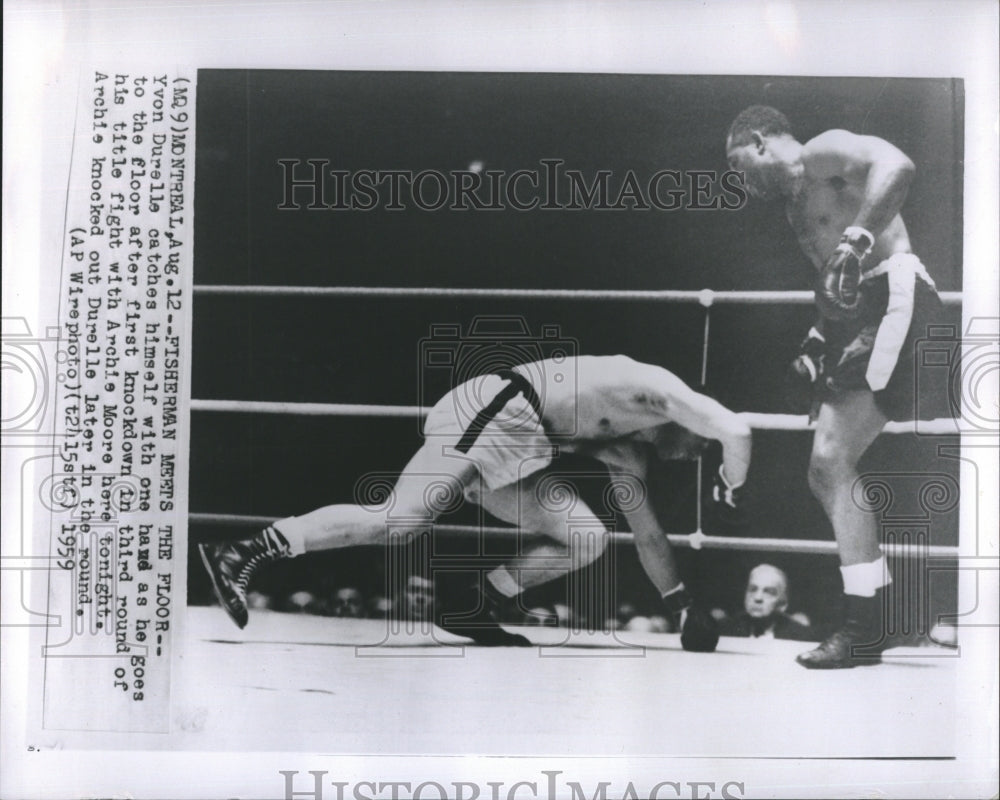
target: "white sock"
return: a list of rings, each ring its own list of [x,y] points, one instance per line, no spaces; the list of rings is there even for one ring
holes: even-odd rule
[[[492,571],[487,575],[487,579],[493,586],[496,590],[506,597],[514,597],[522,592],[522,588],[510,572],[505,566],[499,566]]]
[[[877,589],[891,584],[891,579],[884,555],[872,562],[840,567],[842,575],[845,594],[863,597],[873,597]]]
[[[280,521],[271,525],[289,544],[291,557],[295,557],[305,553],[305,546],[304,537],[298,526],[294,524],[295,518],[291,517]]]
[[[683,582],[679,582],[675,587],[667,591],[662,593],[662,597],[665,599],[669,596],[681,591],[682,591],[686,588]]]

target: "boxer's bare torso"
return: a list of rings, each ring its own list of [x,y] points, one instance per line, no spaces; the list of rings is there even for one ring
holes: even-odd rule
[[[785,213],[802,249],[817,270],[821,270],[836,247],[845,228],[854,224],[865,202],[869,165],[876,151],[889,144],[875,137],[861,136],[842,130],[830,130],[803,144],[801,156],[802,172],[795,191],[786,200]],[[910,242],[905,225],[900,215],[896,214],[878,236],[866,263],[873,266],[897,252],[911,252]]]
[[[522,366],[517,369],[534,384],[541,400],[543,426],[550,437],[571,447],[574,441],[607,441],[628,436],[636,432],[679,420],[675,415],[677,403],[683,397],[691,394],[691,390],[678,378],[665,369],[635,361],[627,356],[580,356],[570,360],[554,361],[550,359]]]

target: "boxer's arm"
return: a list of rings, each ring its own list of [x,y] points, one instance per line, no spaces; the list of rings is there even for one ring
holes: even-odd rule
[[[647,492],[645,502],[629,506],[628,510],[622,512],[631,531],[640,561],[648,577],[661,594],[675,588],[680,581],[677,565],[666,533],[661,526]],[[648,471],[650,447],[646,444],[629,440],[619,440],[603,445],[590,454],[607,466],[612,477],[623,476],[642,484],[640,491],[645,491],[645,482]]]
[[[661,595],[675,588],[681,582],[680,573],[670,543],[653,510],[651,503],[647,502],[635,509],[625,513],[626,520],[633,535],[635,546],[643,569]]]
[[[838,244],[818,273],[816,287],[816,300],[821,313],[833,320],[856,319],[863,311],[860,283],[864,261],[875,246],[878,237],[897,216],[907,193],[914,170],[913,163],[897,148],[878,137],[862,136],[835,129],[817,137],[803,147],[803,162],[811,180],[841,181],[860,195],[854,219],[845,228]]]
[[[723,448],[723,466],[727,482],[734,487],[741,486],[745,482],[751,459],[752,432],[750,428],[738,415],[711,398],[694,391],[678,379],[670,392],[667,411],[671,421],[676,422],[702,437],[719,441]]]
[[[913,162],[897,147],[879,137],[859,135],[843,130],[831,130],[812,139],[803,147],[803,158],[813,176],[820,179],[830,179],[838,177],[863,189],[862,201],[851,227],[863,228],[876,238],[899,213],[907,195],[915,170]]]

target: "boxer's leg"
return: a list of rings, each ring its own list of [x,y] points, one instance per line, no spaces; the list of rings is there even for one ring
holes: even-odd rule
[[[884,558],[880,550],[875,517],[856,503],[853,496],[854,486],[858,478],[857,465],[861,457],[883,428],[888,418],[877,408],[872,392],[864,390],[853,390],[836,395],[822,405],[818,421],[809,470],[810,487],[830,519],[838,545],[844,584],[845,621],[843,627],[814,650],[800,655],[797,659],[804,667],[818,669],[844,668],[878,662],[877,651],[884,638],[883,627],[882,588],[890,581]],[[866,656],[861,650],[867,644],[869,652]]]
[[[444,511],[461,501],[464,490],[475,478],[477,470],[473,462],[454,455],[445,455],[439,443],[425,443],[404,468],[391,492],[384,498],[376,496],[371,504],[339,504],[326,506],[301,516],[280,520],[273,525],[288,541],[294,554],[359,545],[384,544],[388,522],[395,532],[404,532],[409,524],[415,533],[425,529]]]
[[[381,544],[386,542],[387,523],[392,522],[393,532],[405,533],[408,525],[416,532],[425,530],[443,510],[459,501],[467,484],[477,475],[477,469],[471,461],[442,455],[440,445],[425,444],[405,467],[394,488],[384,497],[372,498],[377,504],[340,504],[327,506],[301,516],[282,519],[250,539],[220,544],[203,544],[199,546],[201,556],[222,606],[239,627],[247,625],[246,591],[256,571],[267,564],[306,552],[359,545]]]
[[[876,405],[873,393],[866,390],[853,390],[837,395],[823,404],[819,414],[809,467],[809,483],[814,495],[822,505],[833,527],[842,565],[847,566],[872,562],[880,557],[875,518],[855,503],[851,492],[858,477],[857,466],[861,457],[879,434],[888,420]]]
[[[504,596],[513,597],[525,589],[543,584],[589,564],[601,556],[606,548],[609,536],[604,524],[578,495],[572,485],[564,481],[558,483],[558,496],[547,497],[545,472],[539,472],[516,484],[482,494],[480,504],[495,517],[518,526],[521,531],[546,537],[526,543],[522,552],[488,575],[488,580]]]

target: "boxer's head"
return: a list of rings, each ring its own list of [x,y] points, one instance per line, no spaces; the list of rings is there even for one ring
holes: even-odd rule
[[[694,433],[688,429],[676,423],[671,422],[660,426],[656,430],[654,443],[658,458],[665,461],[672,460],[695,460],[702,454],[709,445],[711,441]]]
[[[731,169],[745,173],[745,187],[752,196],[763,199],[771,199],[785,194],[790,187],[790,181],[793,176],[793,166],[798,160],[801,147],[793,137],[789,121],[781,112],[768,106],[751,106],[740,113],[731,124],[726,141],[727,160]]]

